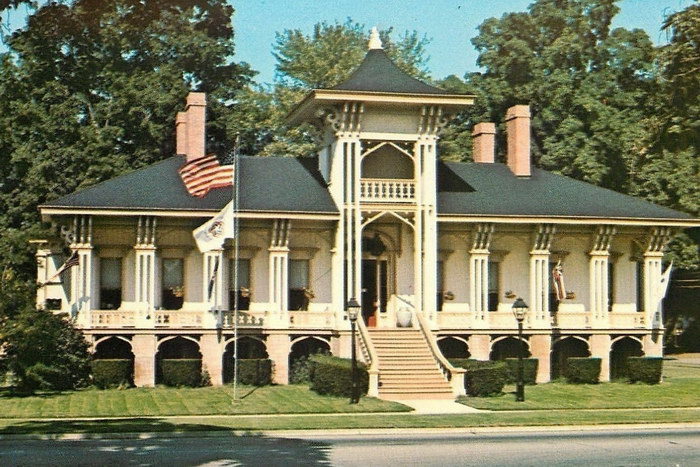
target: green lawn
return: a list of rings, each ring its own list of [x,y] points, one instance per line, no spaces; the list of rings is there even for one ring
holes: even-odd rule
[[[514,402],[514,386],[508,386],[503,390],[507,393],[497,397],[477,398],[467,397],[461,398],[460,402],[479,409],[498,410],[540,410],[563,409],[606,409],[631,408],[700,407],[700,366],[685,364],[674,361],[665,361],[664,381],[659,385],[632,384],[621,382],[615,382],[592,385],[578,385],[556,382],[525,387],[525,402]]]
[[[234,414],[257,414],[334,413],[406,411],[412,410],[404,405],[371,398],[362,398],[359,404],[351,405],[346,398],[320,396],[303,385],[269,386],[259,388],[244,386],[238,388],[239,401],[233,403],[233,390],[232,386],[197,388],[170,388],[164,387],[103,390],[91,389],[61,393],[42,394],[24,397],[11,396],[6,393],[0,396],[0,418],[116,417],[131,416],[219,415]]]

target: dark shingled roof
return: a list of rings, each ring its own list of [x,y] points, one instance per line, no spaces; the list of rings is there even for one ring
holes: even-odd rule
[[[622,218],[691,220],[695,218],[687,214],[607,189],[535,168],[529,178],[517,178],[505,164],[463,163],[438,162],[438,213],[444,215],[540,216]]]
[[[383,49],[373,49],[368,51],[363,61],[347,80],[329,89],[337,90],[417,94],[450,94],[449,92],[427,84],[410,76],[396,66]]]
[[[41,207],[127,209],[192,210],[221,210],[232,198],[231,187],[215,189],[202,198],[194,198],[187,193],[177,171],[184,163],[186,157],[179,155],[46,203]],[[240,209],[244,211],[338,213],[337,209],[317,168],[317,161],[313,158],[276,158],[240,157]]]

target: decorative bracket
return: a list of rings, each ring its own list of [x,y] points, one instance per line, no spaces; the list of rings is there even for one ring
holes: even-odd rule
[[[327,111],[325,114],[325,119],[331,126],[336,133],[359,133],[361,129],[361,118],[364,111],[364,104],[356,102],[345,102],[339,111]]]
[[[534,234],[533,240],[533,244],[532,253],[541,252],[548,253],[550,249],[553,238],[556,231],[556,226],[553,224],[539,224]]]
[[[644,254],[662,254],[664,250],[670,241],[674,233],[672,228],[668,227],[653,227],[646,238]]]
[[[291,226],[291,220],[287,219],[275,219],[273,222],[272,228],[270,245],[270,249],[284,249],[288,248],[289,242],[289,234]]]
[[[157,220],[156,216],[139,216],[137,224],[136,243],[137,246],[142,246],[153,247],[156,242]]]
[[[472,252],[482,251],[483,252],[488,252],[491,242],[493,234],[495,227],[493,223],[481,223],[476,225],[476,229],[472,233]]]
[[[418,133],[422,135],[431,136],[437,135],[442,128],[447,124],[448,120],[447,115],[443,114],[443,109],[439,106],[422,106],[421,114],[418,126]]]
[[[598,226],[593,236],[593,245],[591,249],[591,254],[598,253],[608,254],[611,246],[612,240],[617,231],[617,227],[610,225],[602,225]]]

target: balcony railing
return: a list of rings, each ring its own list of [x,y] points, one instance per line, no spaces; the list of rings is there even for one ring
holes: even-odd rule
[[[201,328],[203,324],[204,312],[200,311],[164,310],[158,310],[153,312],[155,325],[157,327],[168,327],[177,328],[188,327]]]
[[[411,202],[415,200],[415,181],[403,179],[375,179],[363,178],[360,182],[360,200],[366,202],[379,202],[400,203]]]
[[[92,328],[120,328],[135,327],[136,315],[135,311],[123,310],[93,310],[90,316],[90,323]]]

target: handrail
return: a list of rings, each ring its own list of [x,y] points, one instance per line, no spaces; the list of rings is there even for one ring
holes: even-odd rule
[[[457,396],[466,394],[464,381],[465,369],[452,366],[439,349],[437,343],[428,326],[423,315],[415,311],[413,313],[416,318],[418,326],[429,345],[431,351],[441,370],[445,376],[451,383],[453,394]]]
[[[364,358],[368,366],[367,371],[368,371],[369,379],[368,396],[373,397],[379,397],[379,372],[378,368],[379,364],[376,352],[363,319],[359,319],[356,321],[360,337],[359,339]]]

